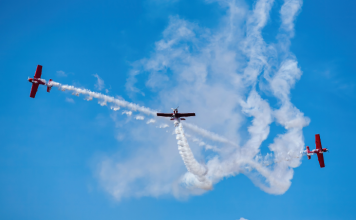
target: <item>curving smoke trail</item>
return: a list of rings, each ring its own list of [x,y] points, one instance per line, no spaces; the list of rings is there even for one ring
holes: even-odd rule
[[[178,147],[179,153],[181,156],[186,167],[189,172],[195,175],[199,182],[198,184],[200,188],[207,189],[207,190],[212,188],[212,183],[206,177],[207,171],[208,171],[206,167],[197,162],[189,146],[187,139],[186,139],[183,127],[181,123],[179,123],[175,130]]]

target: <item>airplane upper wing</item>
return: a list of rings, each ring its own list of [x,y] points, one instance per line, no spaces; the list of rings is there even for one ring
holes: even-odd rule
[[[317,153],[319,163],[321,168],[325,167],[323,155],[322,153]]]
[[[41,78],[42,70],[42,66],[40,65],[38,65],[36,69],[36,71],[34,77],[35,78]]]
[[[35,98],[35,97],[39,84],[37,84],[33,83],[31,89],[30,96],[31,98]]]
[[[320,136],[321,135],[317,134],[315,136],[316,149],[322,149],[321,140],[320,141]]]
[[[195,116],[195,113],[178,113],[178,117],[184,117]]]
[[[172,117],[173,115],[173,113],[157,113],[157,116],[166,117]]]

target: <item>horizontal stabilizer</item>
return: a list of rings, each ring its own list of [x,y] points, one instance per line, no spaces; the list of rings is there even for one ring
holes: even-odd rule
[[[52,87],[50,84],[52,80],[53,79],[50,79],[47,85],[47,92],[51,92],[50,91]]]

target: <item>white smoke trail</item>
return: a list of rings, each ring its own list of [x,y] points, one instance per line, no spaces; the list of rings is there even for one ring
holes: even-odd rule
[[[127,102],[127,101],[114,98],[114,97],[91,91],[87,89],[76,88],[76,87],[69,85],[63,85],[57,82],[51,81],[50,85],[57,87],[59,90],[64,91],[68,90],[69,91],[73,91],[73,94],[79,96],[79,94],[88,95],[87,100],[92,100],[93,97],[99,99],[99,104],[102,106],[106,105],[106,103],[113,103],[117,105],[116,107],[110,108],[115,111],[120,109],[120,107],[128,108],[134,111],[138,111],[148,115],[156,116],[157,111],[151,109],[146,107],[140,106],[134,103]],[[201,135],[214,141],[230,144],[234,146],[239,146],[234,143],[219,135],[201,128],[193,124],[185,123],[188,128],[197,133]],[[123,114],[132,115],[132,111],[124,111]],[[137,116],[136,119],[138,120],[142,120],[145,118],[142,116]]]
[[[179,153],[181,156],[186,167],[189,172],[195,175],[199,182],[196,182],[195,185],[200,187],[200,188],[208,190],[212,188],[212,183],[205,176],[207,172],[207,168],[197,162],[189,146],[187,139],[186,139],[183,127],[181,123],[179,123],[175,130],[178,147]]]
[[[110,102],[108,103],[113,103],[120,107],[128,108],[134,111],[138,111],[148,115],[152,115],[156,116],[157,111],[152,110],[148,108],[132,103],[128,102],[124,100],[115,99],[114,97],[109,96],[99,93],[93,92],[87,89],[82,89],[69,85],[63,85],[57,82],[52,81],[51,80],[50,85],[57,87],[58,87],[58,89],[63,91],[67,90],[72,91],[77,95],[81,94],[96,98],[102,101],[101,103],[105,103]]]

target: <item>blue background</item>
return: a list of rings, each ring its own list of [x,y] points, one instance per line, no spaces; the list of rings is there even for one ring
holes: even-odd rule
[[[35,99],[29,99],[30,85],[26,79],[33,76],[37,64],[43,65],[43,78],[93,89],[96,81],[92,74],[98,73],[111,87],[110,93],[140,104],[146,103],[143,97],[130,97],[126,95],[125,84],[131,62],[148,56],[154,47],[154,42],[160,40],[170,15],[176,15],[209,28],[217,27],[219,17],[226,13],[216,3],[208,4],[202,1],[149,1],[123,0],[119,1],[0,1],[0,65],[1,77],[0,84],[2,105],[0,111],[0,219],[207,219],[238,219],[242,217],[249,219],[356,219],[354,140],[355,130],[356,13],[356,1],[339,1],[323,0],[305,1],[296,23],[295,36],[292,40],[291,51],[295,54],[304,74],[292,91],[292,102],[311,119],[311,124],[303,130],[306,144],[314,147],[314,134],[321,133],[323,147],[329,147],[330,153],[325,155],[326,168],[320,169],[315,157],[309,161],[304,159],[302,165],[295,170],[291,188],[283,195],[269,195],[253,185],[246,176],[241,175],[221,181],[208,193],[181,201],[169,196],[161,197],[126,198],[118,203],[100,187],[94,173],[97,157],[115,152],[120,146],[114,136],[115,126],[109,116],[110,110],[94,103],[75,99],[76,104],[65,102],[66,95],[55,90],[49,94],[41,87]],[[278,10],[273,10],[270,21],[262,32],[267,43],[279,28],[272,22],[278,19]],[[69,75],[61,78],[55,74],[60,69]],[[278,8],[284,2],[277,0],[273,7]]]

